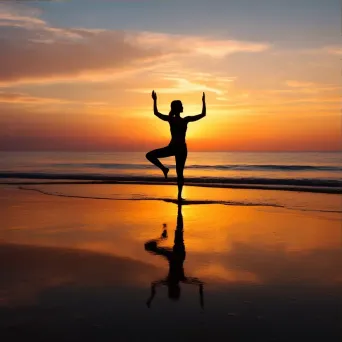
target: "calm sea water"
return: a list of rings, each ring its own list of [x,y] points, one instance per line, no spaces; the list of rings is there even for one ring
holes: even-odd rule
[[[253,153],[219,152],[190,152],[186,164],[185,177],[188,182],[238,182],[258,184],[275,184],[321,186],[340,187],[342,183],[341,173],[342,169],[342,153]],[[146,160],[144,152],[83,153],[71,152],[0,152],[0,178],[54,179],[91,180],[101,180],[120,179],[136,181],[163,180],[160,170]],[[164,164],[171,168],[169,175],[172,180],[176,175],[174,157],[161,159]]]

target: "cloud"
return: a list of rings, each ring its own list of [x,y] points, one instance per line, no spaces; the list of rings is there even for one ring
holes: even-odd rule
[[[203,55],[216,58],[239,52],[260,52],[269,48],[269,44],[231,40],[217,40],[206,37],[188,36],[146,32],[135,32],[95,29],[53,27],[39,17],[40,12],[34,9],[18,6],[6,6],[0,5],[0,30],[1,34],[0,43],[0,85],[6,85],[17,83],[51,82],[70,79],[87,78],[108,77],[109,74],[116,74],[125,70],[137,70],[156,62],[161,62],[165,59],[175,56]]]
[[[288,88],[286,89],[273,89],[269,91],[269,93],[273,93],[294,94],[300,93],[307,94],[317,94],[323,92],[331,91],[335,91],[341,89],[341,87],[336,85],[337,84],[323,84],[311,82],[302,81],[294,80],[288,80],[284,83],[286,84]]]
[[[60,99],[48,98],[34,97],[27,94],[21,93],[4,92],[0,92],[0,103],[16,103],[14,104],[21,103],[43,104],[52,103],[69,103],[71,102],[66,100]]]
[[[219,58],[224,57],[230,54],[241,52],[252,52],[252,53],[265,51],[271,47],[268,43],[262,43],[233,40],[219,40],[208,37],[194,36],[187,36],[175,34],[171,34],[147,32],[140,32],[142,33],[131,35],[130,40],[138,44],[152,48],[160,47],[165,51],[172,51],[176,50],[184,53],[201,54]]]
[[[90,72],[95,74],[99,71],[114,70],[132,67],[135,62],[139,61],[143,62],[162,55],[156,51],[148,51],[128,44],[125,40],[125,34],[121,32],[104,32],[102,33],[94,33],[91,35],[80,33],[81,38],[78,40],[65,41],[61,39],[55,38],[52,45],[46,41],[29,40],[14,42],[8,39],[0,39],[0,47],[2,51],[0,58],[0,77],[3,82],[20,82],[31,81],[49,78],[70,78],[80,76],[84,73]]]
[[[39,13],[28,9],[23,10],[20,6],[12,8],[8,6],[0,6],[0,30],[1,34],[0,43],[0,75],[1,83],[5,84],[19,82],[35,82],[44,79],[63,79],[74,78],[89,73],[93,73],[96,79],[96,72],[108,73],[108,69],[112,71],[132,68],[135,63],[139,62],[143,63],[162,56],[162,51],[131,44],[127,39],[127,34],[122,31],[116,31],[58,28],[49,26],[46,22],[37,17]]]
[[[171,94],[188,93],[208,91],[209,92],[213,92],[217,94],[218,95],[220,95],[224,93],[221,89],[208,86],[207,85],[202,83],[192,82],[184,78],[172,77],[165,77],[164,80],[169,80],[175,82],[175,85],[170,87],[164,88],[158,88],[158,93]],[[149,89],[132,89],[131,91],[139,92],[144,93],[149,93],[152,91]]]
[[[322,54],[335,55],[341,55],[342,53],[342,47],[337,45],[334,45],[330,46],[323,46],[318,48],[306,49],[302,49],[298,51],[299,53],[304,54],[309,54],[318,55]],[[289,53],[293,53],[295,51],[288,51]]]
[[[334,55],[342,55],[342,47],[340,46],[327,46],[329,47],[325,47],[324,50],[328,53]]]
[[[221,97],[221,100],[226,97],[227,92],[231,87],[238,77],[215,73],[210,74],[203,72],[198,72],[191,70],[182,69],[182,67],[178,65],[176,66],[165,63],[164,65],[159,65],[157,70],[153,70],[154,83],[159,85],[157,86],[149,85],[148,81],[143,83],[144,87],[137,87],[133,86],[129,91],[145,94],[149,94],[153,88],[160,94],[186,94],[208,92],[214,93],[217,96]]]
[[[77,104],[82,105],[99,106],[103,106],[107,104],[105,102],[83,101],[72,101],[64,99],[58,98],[39,97],[28,95],[30,94],[22,93],[8,92],[0,91],[0,103],[7,104],[32,104],[36,105],[55,104]]]

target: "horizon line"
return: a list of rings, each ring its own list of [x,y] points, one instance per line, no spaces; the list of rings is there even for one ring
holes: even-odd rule
[[[129,151],[119,150],[34,150],[1,150],[0,148],[0,153],[23,153],[38,152],[42,152],[69,153],[67,152],[74,153],[146,153],[147,150],[133,150]],[[256,151],[248,151],[226,150],[214,150],[192,151],[188,151],[188,153],[342,153],[342,149],[340,150],[326,150],[322,151],[320,150],[303,150],[295,151],[291,150],[277,151],[268,150]]]

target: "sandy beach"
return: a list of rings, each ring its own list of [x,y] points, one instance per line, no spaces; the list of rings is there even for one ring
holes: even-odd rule
[[[32,185],[22,189],[11,185],[1,186],[0,193],[2,224],[0,230],[0,260],[2,272],[0,278],[0,328],[2,341],[12,341],[25,339],[59,341],[98,340],[133,341],[158,340],[201,341],[218,340],[247,341],[253,340],[276,341],[340,341],[340,318],[338,314],[341,302],[342,237],[340,203],[339,195],[297,193],[253,190],[186,188],[187,200],[181,208],[185,252],[184,272],[187,277],[194,277],[203,283],[204,307],[200,305],[198,286],[182,283],[179,300],[169,300],[166,285],[158,288],[151,306],[145,305],[151,293],[151,282],[167,277],[169,269],[167,260],[146,250],[145,243],[160,236],[165,223],[168,237],[161,240],[159,244],[162,248],[173,246],[175,229],[180,217],[177,205],[171,201],[174,189],[167,186],[89,185]]]

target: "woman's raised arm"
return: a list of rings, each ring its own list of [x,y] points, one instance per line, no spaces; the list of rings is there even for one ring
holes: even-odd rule
[[[197,115],[191,116],[190,116],[185,117],[185,120],[189,121],[187,122],[192,122],[197,121],[201,119],[206,116],[206,105],[205,98],[205,94],[203,91],[202,102],[202,113]]]
[[[158,109],[157,108],[157,95],[153,89],[152,93],[152,97],[154,102],[153,108],[154,114],[155,115],[159,118],[164,121],[169,121],[169,117],[170,116],[159,113]]]

